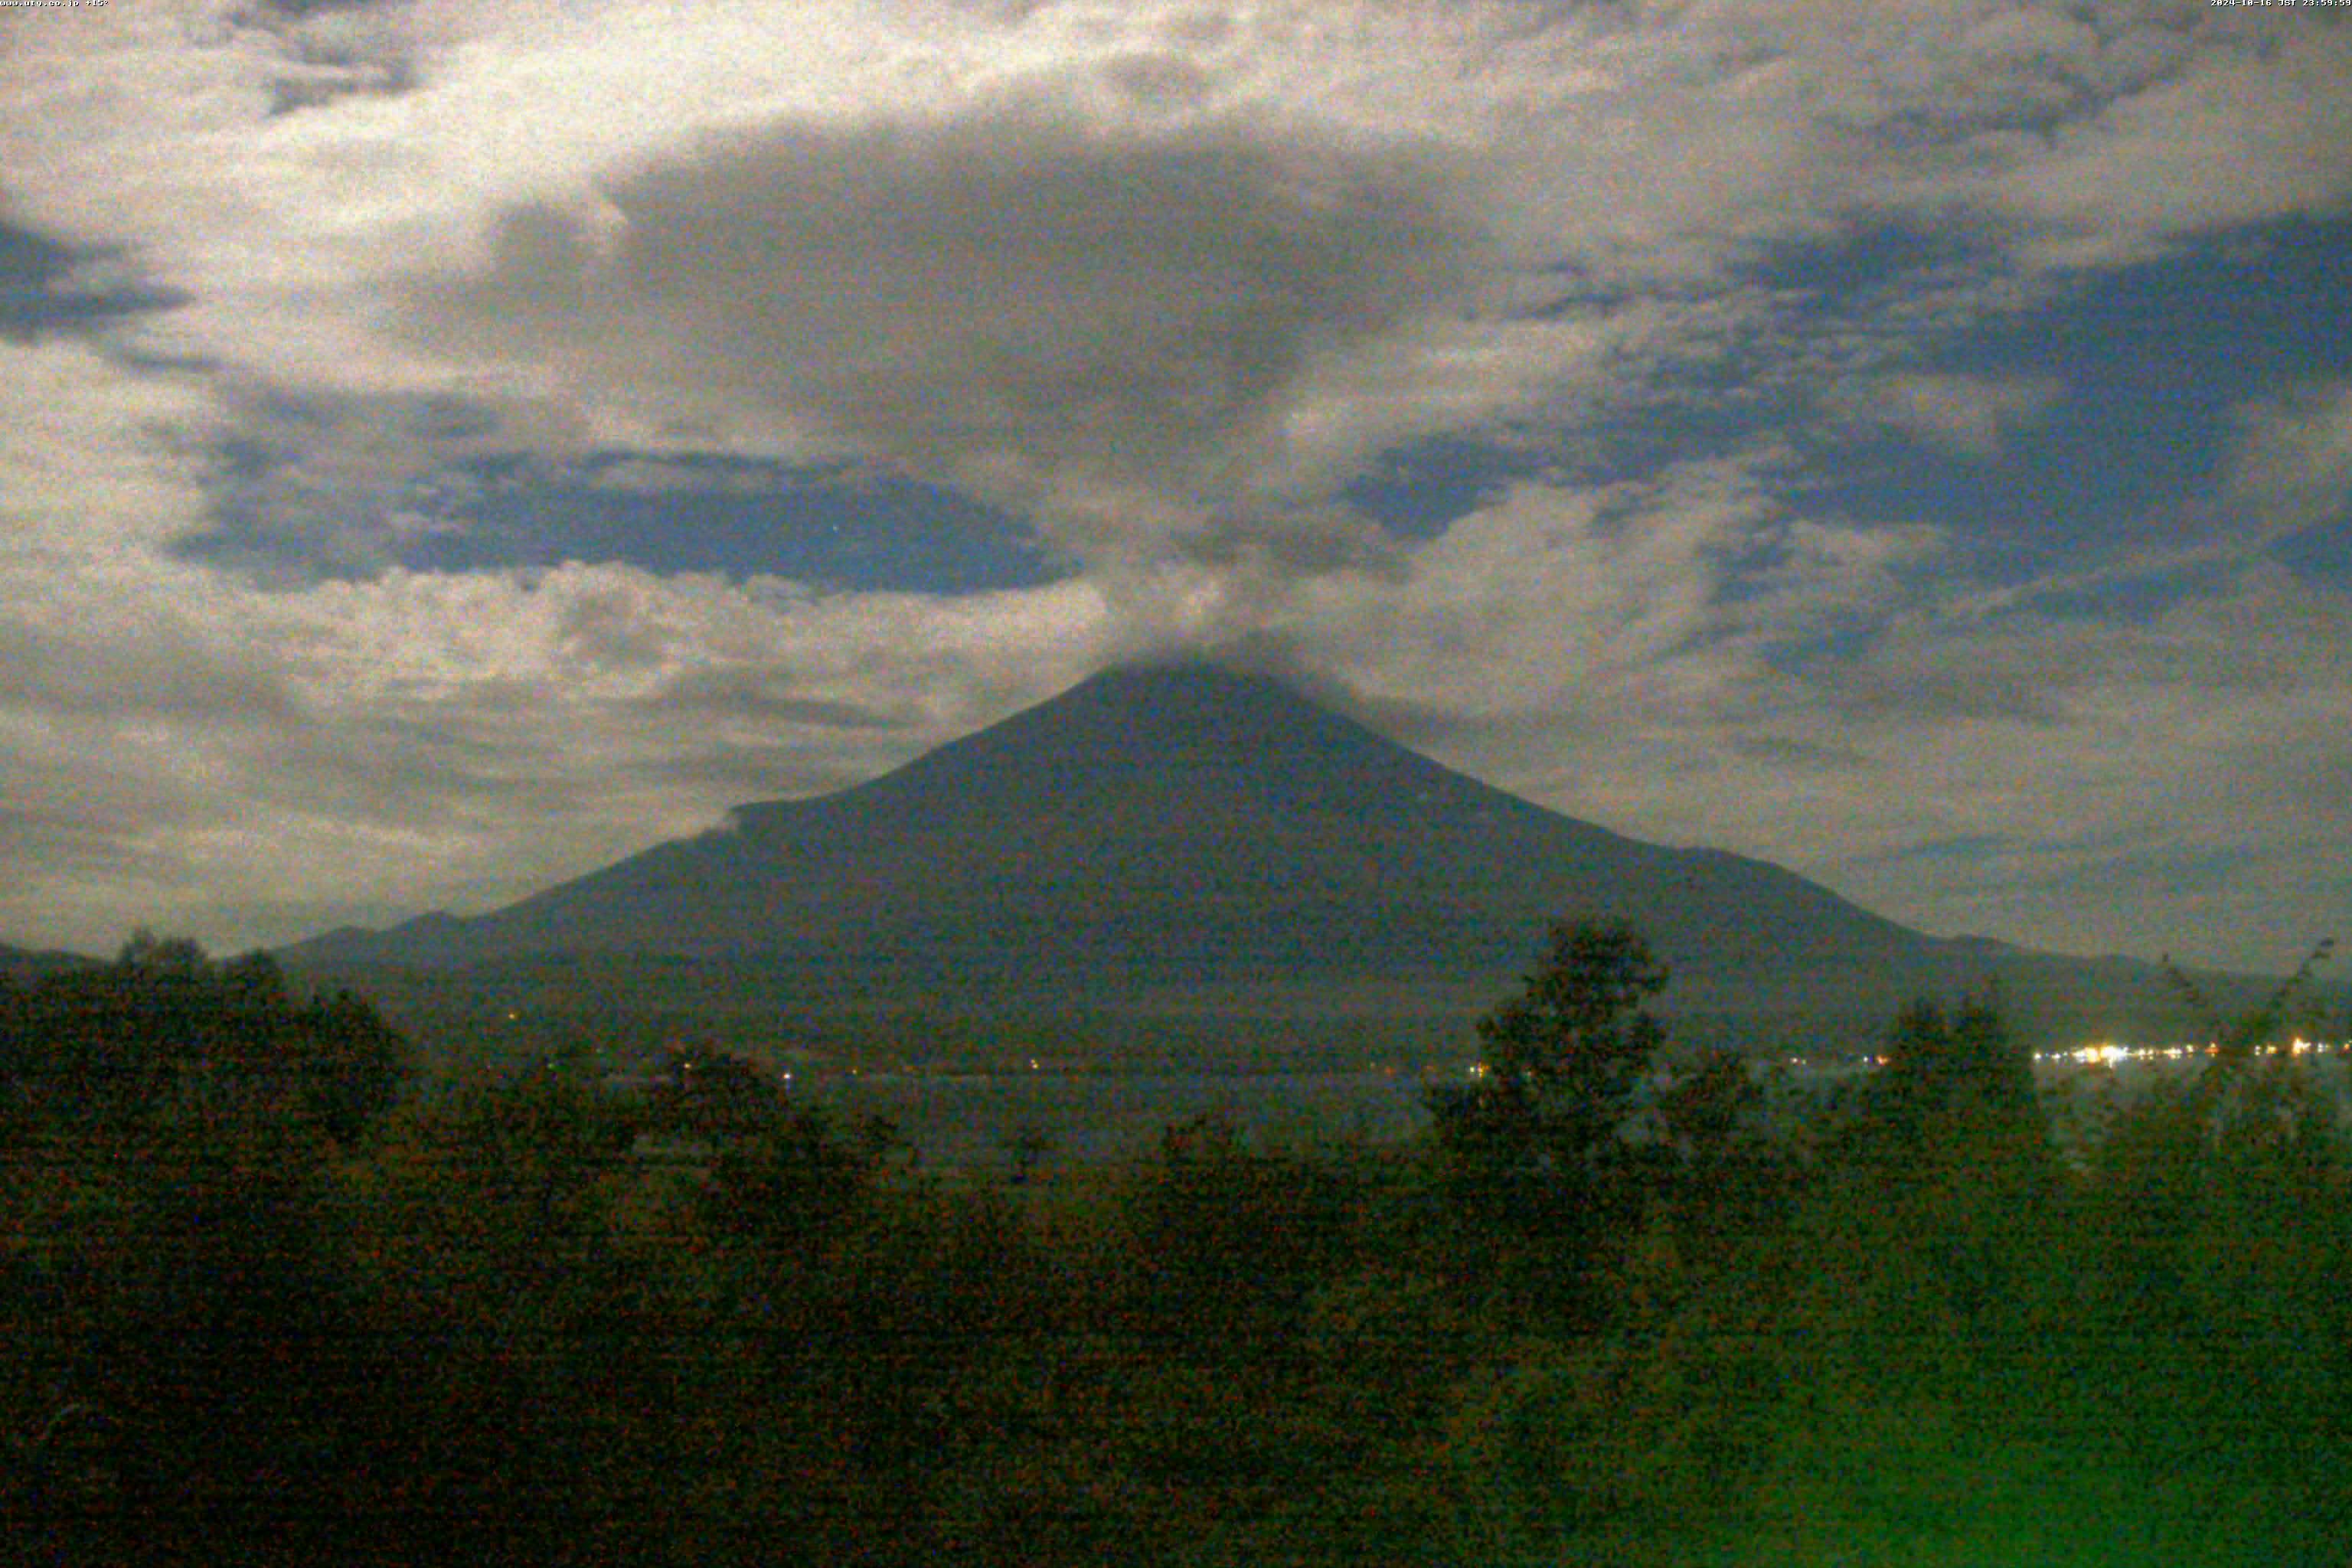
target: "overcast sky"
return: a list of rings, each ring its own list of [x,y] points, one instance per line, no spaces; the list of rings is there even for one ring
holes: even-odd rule
[[[439,909],[476,913],[716,820],[732,804],[840,788],[1139,653],[1224,649],[1313,673],[1402,742],[1538,802],[1636,837],[1764,857],[1926,930],[2284,970],[2352,906],[2352,15],[2167,0],[1500,4],[667,4],[122,0],[0,10],[0,942],[110,952],[139,922],[228,950]]]

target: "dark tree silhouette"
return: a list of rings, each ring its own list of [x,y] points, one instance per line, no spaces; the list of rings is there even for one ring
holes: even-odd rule
[[[206,1116],[294,1110],[349,1143],[394,1102],[409,1065],[406,1043],[364,1000],[348,993],[297,1001],[274,959],[259,952],[215,963],[194,941],[161,940],[142,930],[110,963],[52,973],[0,996],[0,1064],[17,1096],[38,1114],[119,1116],[173,1112]]]
[[[1940,1121],[2018,1121],[2037,1116],[2030,1053],[2011,1039],[2000,1014],[1989,1001],[1965,1000],[1948,1011],[1933,999],[1920,998],[1906,1005],[1889,1030],[1878,1094],[1888,1115],[1906,1133],[1927,1134]]]
[[[1485,1048],[1484,1112],[1511,1140],[1564,1163],[1587,1163],[1609,1142],[1624,1119],[1634,1083],[1664,1039],[1664,1030],[1644,1005],[1665,987],[1668,975],[1643,939],[1622,921],[1576,921],[1553,925],[1541,965],[1525,978],[1522,992],[1479,1021],[1477,1030]]]
[[[1539,966],[1525,978],[1522,990],[1478,1023],[1486,1055],[1478,1082],[1461,1091],[1433,1095],[1429,1100],[1444,1176],[1455,1204],[1502,1236],[1513,1234],[1567,1247],[1564,1255],[1532,1266],[1537,1276],[1564,1282],[1581,1273],[1601,1238],[1623,1232],[1639,1205],[1638,1186],[1618,1131],[1629,1117],[1634,1087],[1664,1035],[1644,1005],[1666,984],[1666,973],[1643,939],[1623,921],[1576,921],[1554,924]],[[1530,1285],[1542,1294],[1554,1285]]]

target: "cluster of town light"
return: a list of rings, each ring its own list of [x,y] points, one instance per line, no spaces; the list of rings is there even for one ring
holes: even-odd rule
[[[2220,1055],[2218,1043],[2186,1044],[2165,1047],[2136,1047],[2101,1041],[2062,1050],[2034,1053],[2037,1064],[2102,1066],[2112,1067],[2129,1062],[2180,1061]],[[2298,1037],[2288,1042],[2256,1046],[2252,1054],[2262,1057],[2352,1055],[2352,1039],[2342,1042],[2315,1041]],[[1859,1058],[1860,1066],[1887,1066],[1891,1058],[1885,1054],[1865,1055]],[[1474,1079],[1485,1079],[1492,1069],[1483,1062],[1470,1065],[1468,1074]],[[1802,1069],[1813,1065],[1809,1058],[1791,1056],[1785,1058],[1787,1067]]]
[[[2168,1047],[2133,1047],[2106,1041],[2060,1050],[2034,1053],[2034,1062],[2043,1065],[2076,1065],[2113,1067],[2129,1062],[2146,1063],[2189,1060],[2220,1055],[2221,1047],[2217,1043],[2175,1045]],[[2252,1054],[2263,1057],[2352,1055],[2352,1040],[2335,1042],[2308,1040],[2298,1037],[2291,1041],[2254,1047]],[[1885,1054],[1865,1054],[1853,1060],[1864,1067],[1887,1067],[1891,1058]],[[1484,1062],[1470,1064],[1467,1075],[1475,1081],[1490,1077],[1492,1068]],[[1784,1058],[1788,1068],[1808,1069],[1813,1065],[1808,1057],[1790,1056]]]
[[[2037,1053],[2036,1061],[2053,1063],[2074,1062],[2084,1065],[2114,1066],[2128,1061],[2147,1062],[2187,1059],[2219,1055],[2219,1044],[2189,1044],[2167,1047],[2131,1047],[2111,1043],[2098,1043],[2062,1051]],[[2352,1046],[2297,1037],[2287,1043],[2254,1047],[2253,1054],[2260,1056],[2289,1055],[2296,1057],[2333,1054],[2352,1049]]]

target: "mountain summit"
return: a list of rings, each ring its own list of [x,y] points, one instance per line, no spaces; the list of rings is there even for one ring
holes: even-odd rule
[[[1277,991],[1308,1006],[1318,995],[1495,993],[1526,964],[1552,918],[1622,914],[1643,931],[1675,971],[1675,1005],[1737,1014],[1884,1009],[1912,990],[1978,975],[2002,950],[1933,939],[1876,916],[1788,871],[1728,853],[1646,845],[1542,808],[1436,763],[1263,676],[1182,663],[1118,668],[860,785],[819,798],[740,806],[723,828],[670,842],[480,918],[430,916],[384,933],[339,932],[289,952],[297,963],[452,967],[597,956],[721,964],[791,995],[963,1006],[1006,996],[1103,1005],[1148,996],[1177,1007]]]

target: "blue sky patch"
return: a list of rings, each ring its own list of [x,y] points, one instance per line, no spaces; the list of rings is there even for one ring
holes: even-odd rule
[[[2271,548],[2272,555],[2305,580],[2338,589],[2352,588],[2352,505],[2348,505],[2331,520],[2308,527],[2277,541]]]
[[[713,572],[738,578],[765,574],[837,589],[958,594],[1038,585],[1067,574],[1018,521],[948,490],[903,478],[709,457],[656,457],[606,453],[566,468],[489,487],[465,530],[425,536],[403,551],[404,563],[420,569],[459,571],[566,562],[626,562],[655,573]],[[629,464],[657,464],[674,481],[651,488],[624,480]]]
[[[1441,537],[1453,523],[1495,500],[1510,482],[1538,471],[1541,465],[1523,453],[1462,437],[1443,437],[1384,453],[1375,468],[1343,489],[1345,501],[1398,538],[1420,541]]]
[[[2198,504],[2224,475],[2242,406],[2289,387],[2352,375],[2352,292],[2341,272],[2352,225],[2294,220],[2215,237],[2172,257],[2090,279],[2031,311],[1982,323],[1922,354],[1923,372],[2053,380],[2061,389],[2047,409],[2007,433],[1997,456],[1945,450],[1891,431],[1864,437],[1823,458],[1806,490],[1813,503],[1862,521],[1934,520],[1986,547],[1982,563],[1997,580],[2021,581],[2049,567],[2049,555],[2168,540],[2193,522]],[[2298,569],[2323,572],[2342,547],[2341,531],[2322,529],[2295,546]]]
[[[1990,254],[1989,247],[1963,230],[1925,228],[1915,224],[1878,223],[1841,234],[1826,243],[1812,239],[1789,240],[1769,245],[1748,271],[1762,286],[1800,298],[1811,311],[1838,316],[1857,316],[1900,293],[1931,269],[1954,268],[1979,261]]]
[[[86,331],[120,317],[173,308],[188,302],[185,294],[127,280],[94,280],[87,273],[94,264],[110,259],[113,253],[76,247],[31,229],[0,220],[0,341],[27,342],[56,334]]]
[[[391,517],[343,521],[340,530],[307,517],[276,517],[262,498],[284,454],[256,439],[222,442],[214,526],[177,542],[178,554],[279,580],[374,575],[392,566],[450,573],[622,562],[655,574],[714,573],[738,579],[770,574],[835,590],[961,594],[1031,586],[1057,580],[1070,572],[1018,521],[953,493],[913,480],[831,466],[803,466],[696,454],[604,453],[558,465],[509,454],[452,463],[410,484],[383,509]]]

